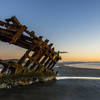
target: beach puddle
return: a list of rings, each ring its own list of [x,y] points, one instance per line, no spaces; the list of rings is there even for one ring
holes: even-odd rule
[[[61,80],[68,79],[84,79],[87,80],[85,79],[90,80],[100,80],[100,77],[77,77],[65,76],[58,77],[60,76],[56,77],[57,80]]]

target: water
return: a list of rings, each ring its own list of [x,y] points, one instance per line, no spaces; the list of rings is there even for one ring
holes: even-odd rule
[[[99,68],[100,63],[81,63],[82,64],[79,63],[75,64],[57,65],[57,67],[56,69],[60,71],[56,81],[53,81],[45,83],[36,83],[32,85],[29,86],[19,87],[8,89],[0,89],[0,100],[99,100],[100,98],[100,73]],[[92,74],[87,74],[87,76],[84,75],[84,73],[90,73]],[[82,66],[86,67],[85,71]],[[78,71],[75,70],[77,70],[76,68],[79,68]],[[81,74],[83,71],[83,77]],[[92,70],[88,70],[91,69],[92,67]],[[75,71],[78,72],[76,73],[75,72]],[[79,74],[77,75],[76,75],[77,73]],[[95,71],[95,75],[94,73]],[[77,66],[78,64],[78,67]],[[72,70],[74,71],[71,71]]]
[[[33,85],[28,87],[24,87],[8,89],[1,89],[0,92],[0,99],[3,100],[99,100],[100,98],[100,81],[96,80],[80,80],[74,79],[76,80],[69,79],[65,79],[63,80],[56,81],[52,82],[46,83],[39,84],[41,83],[35,84]]]
[[[71,62],[66,62],[62,64],[65,66],[67,66],[79,68],[83,68],[96,69],[100,69],[100,62],[80,62],[82,63],[78,62],[74,63],[76,62],[71,63],[73,62],[69,63]]]

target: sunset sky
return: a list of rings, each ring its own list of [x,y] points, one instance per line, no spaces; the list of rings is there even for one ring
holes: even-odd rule
[[[62,58],[62,61],[100,61],[100,0],[0,0],[0,20],[4,20],[6,18],[13,16],[17,16],[21,23],[27,25],[30,31],[33,30],[35,31],[37,35],[41,35],[45,38],[44,39],[48,38],[50,41],[54,43],[54,47],[58,49],[56,50],[63,51],[68,51],[68,53],[66,54],[61,54]],[[18,47],[11,45],[10,46],[6,43],[4,43],[0,42],[0,59],[18,58],[22,56],[25,50],[22,49]]]

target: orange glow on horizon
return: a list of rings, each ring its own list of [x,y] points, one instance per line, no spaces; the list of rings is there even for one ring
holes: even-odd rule
[[[64,61],[100,61],[100,54],[99,50],[96,52],[89,50],[91,51],[80,51],[82,50],[77,51],[79,50],[75,51],[73,50],[72,52],[64,54],[60,54],[61,58],[62,58],[61,62]],[[0,47],[1,52],[0,50],[0,59],[19,59],[22,55],[23,57],[23,53],[24,54],[26,50],[16,47],[17,48],[13,47],[13,48],[10,46],[5,47],[7,46],[4,47],[4,45],[1,49]]]
[[[89,55],[80,54],[72,55],[74,54],[69,54],[63,55],[62,53],[61,58],[62,58],[61,62],[64,61],[87,61],[85,62],[92,61],[98,61],[96,62],[100,61],[100,54],[93,54],[91,55],[87,54]]]
[[[96,56],[90,55],[92,56],[88,55],[87,56],[85,55],[80,55],[82,56],[76,55],[78,56],[74,55],[71,55],[67,54],[69,55],[65,54],[67,55],[62,54],[60,55],[62,59],[61,61],[60,59],[61,62],[66,61],[100,61],[100,56],[98,55],[94,55]],[[4,52],[0,53],[0,59],[19,59],[22,55],[23,57],[24,52],[17,53],[11,52],[13,53],[9,52],[11,53],[2,53]]]

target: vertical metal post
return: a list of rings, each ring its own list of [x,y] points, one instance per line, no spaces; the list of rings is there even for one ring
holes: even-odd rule
[[[18,62],[18,64],[21,64],[21,66],[23,62],[24,64],[26,57],[27,59],[27,57],[31,50],[27,50],[26,52],[21,58]]]

